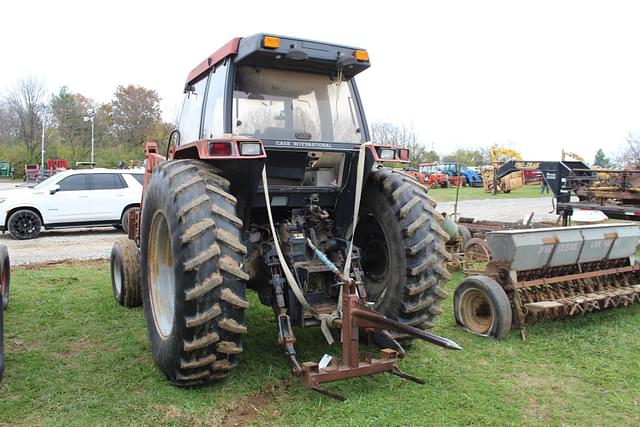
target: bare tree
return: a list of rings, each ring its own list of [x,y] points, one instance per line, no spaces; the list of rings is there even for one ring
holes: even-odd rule
[[[13,118],[15,127],[14,132],[17,140],[23,144],[29,161],[34,161],[38,147],[42,123],[41,115],[44,113],[44,101],[46,94],[46,89],[42,81],[32,76],[29,76],[19,80],[14,88],[7,95],[2,98],[9,117]]]
[[[409,149],[411,166],[416,167],[421,163],[432,161],[438,158],[437,154],[432,150],[428,150],[425,146],[419,139],[413,128],[402,125],[398,126],[388,122],[376,122],[371,125],[371,138],[374,143],[381,144],[394,145]]]
[[[640,168],[640,131],[636,130],[628,133],[626,141],[628,146],[619,160],[619,162],[626,168],[631,168],[635,169]]]

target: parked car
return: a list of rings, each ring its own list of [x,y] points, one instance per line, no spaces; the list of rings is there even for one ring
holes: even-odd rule
[[[128,232],[128,213],[131,208],[139,207],[141,197],[144,172],[140,170],[80,169],[61,172],[33,186],[19,188],[0,192],[0,230],[9,232],[12,237],[23,240],[37,237],[42,229],[63,228],[83,226],[115,226]]]

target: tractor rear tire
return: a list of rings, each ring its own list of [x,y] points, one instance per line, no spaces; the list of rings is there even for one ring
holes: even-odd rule
[[[7,309],[9,302],[10,293],[11,273],[10,260],[8,250],[5,245],[0,245],[0,295],[2,303],[2,306],[0,307],[0,311]]]
[[[112,289],[114,297],[117,303],[129,307],[137,307],[142,305],[141,287],[140,280],[140,256],[139,251],[134,241],[127,238],[116,240],[112,248],[111,257],[111,269]]]
[[[512,312],[509,299],[502,287],[492,278],[485,276],[470,276],[463,280],[456,289],[454,293],[454,312],[457,323],[461,325],[471,333],[481,336],[491,336],[497,339],[502,339],[506,337],[511,329],[512,319]]]
[[[371,173],[364,189],[359,220],[356,230],[355,243],[361,250],[361,263],[365,276],[365,285],[369,301],[374,303],[374,308],[388,317],[421,329],[431,329],[434,325],[435,317],[443,312],[439,303],[447,297],[444,287],[450,276],[444,263],[451,257],[444,246],[449,237],[442,227],[443,218],[435,209],[436,203],[428,197],[425,188],[388,168],[381,168]],[[410,342],[409,335],[393,335],[403,343]]]
[[[248,275],[240,269],[247,248],[241,243],[242,222],[236,214],[236,198],[228,192],[229,182],[218,175],[207,164],[194,160],[166,161],[154,169],[147,188],[141,214],[141,270],[144,311],[154,359],[162,371],[171,382],[182,387],[206,384],[226,377],[237,364],[237,355],[242,351],[241,338],[247,331],[245,324],[245,309],[249,306],[246,296],[246,282]]]

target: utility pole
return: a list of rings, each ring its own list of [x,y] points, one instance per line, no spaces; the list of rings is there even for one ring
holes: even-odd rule
[[[91,123],[91,163],[92,167],[95,167],[95,128],[94,130],[95,124],[95,118],[96,112],[92,109],[88,109],[87,114],[83,119],[85,122],[90,121]]]
[[[48,112],[46,105],[42,111],[42,118],[41,116],[42,124],[41,147],[41,162],[39,174],[41,179],[44,178],[45,170],[44,166],[45,158],[45,130]]]

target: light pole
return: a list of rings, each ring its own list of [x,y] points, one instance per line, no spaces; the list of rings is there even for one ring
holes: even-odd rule
[[[94,128],[95,118],[96,112],[92,109],[88,109],[87,111],[87,115],[83,119],[85,122],[90,121],[91,123],[91,167],[95,167],[95,132]]]
[[[46,105],[42,111],[42,124],[41,147],[41,158],[40,173],[40,178],[43,178],[45,173],[44,163],[45,157],[45,129],[48,118],[49,111]]]

